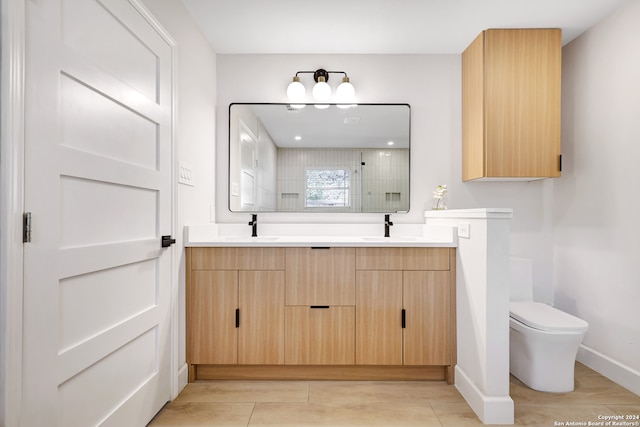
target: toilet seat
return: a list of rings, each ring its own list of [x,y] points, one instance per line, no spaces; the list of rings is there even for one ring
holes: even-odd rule
[[[583,320],[543,303],[533,302],[516,302],[510,302],[510,317],[532,328],[545,331],[587,332],[588,327],[588,323]]]

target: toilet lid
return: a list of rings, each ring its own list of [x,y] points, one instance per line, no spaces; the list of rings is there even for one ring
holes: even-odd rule
[[[580,332],[588,330],[588,323],[583,320],[545,304],[534,302],[510,302],[510,317],[511,317],[530,327],[541,330],[552,331],[566,331]]]

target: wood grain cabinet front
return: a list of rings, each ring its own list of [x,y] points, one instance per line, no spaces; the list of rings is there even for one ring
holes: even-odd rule
[[[267,255],[262,249],[255,251],[250,247],[240,251],[236,248],[189,248],[191,267],[188,271],[187,300],[187,358],[189,364],[284,364],[284,294],[285,290],[284,261],[284,251],[275,248]],[[238,267],[259,268],[255,270],[239,270]],[[281,257],[277,251],[282,251]],[[207,269],[212,267],[221,269]]]
[[[353,306],[355,302],[355,248],[321,247],[317,248],[303,247],[286,248],[286,305],[325,305],[332,306],[336,305]]]
[[[285,310],[285,333],[286,339],[285,364],[290,365],[354,365],[355,321],[355,307],[351,306],[287,306]]]
[[[450,276],[448,271],[357,271],[356,363],[367,365],[451,365],[451,302]]]
[[[462,169],[464,181],[478,179],[506,180],[560,177],[561,171],[561,61],[562,50],[560,29],[491,29],[481,32],[462,54]]]
[[[455,248],[340,247],[324,248],[295,247],[283,248],[187,248],[187,358],[190,382],[197,379],[445,379],[452,384],[455,362]]]
[[[374,247],[356,249],[356,365],[415,366],[419,367],[440,366],[444,368],[445,378],[452,384],[456,360],[455,331],[455,248],[393,248]]]

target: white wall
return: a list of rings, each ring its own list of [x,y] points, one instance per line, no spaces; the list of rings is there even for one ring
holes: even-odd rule
[[[607,370],[611,376],[619,375],[635,383],[635,392],[640,394],[640,244],[640,193],[637,188],[640,181],[640,85],[640,57],[637,52],[640,41],[640,0],[631,0],[612,15],[566,46],[563,53],[563,156],[565,167],[562,179],[556,181],[553,192],[554,252],[554,298],[557,306],[583,318],[589,323],[589,331],[584,340],[587,351],[581,351],[581,358],[600,370]],[[623,371],[617,375],[611,371]]]
[[[175,141],[176,160],[192,166],[194,174],[194,186],[177,185],[177,207],[176,230],[178,230],[176,247],[179,252],[179,288],[177,298],[179,313],[179,341],[178,368],[184,368],[186,362],[185,313],[185,264],[182,232],[184,225],[209,223],[210,219],[210,207],[212,203],[214,179],[213,174],[215,129],[216,69],[216,58],[208,43],[197,29],[191,17],[180,1],[172,0],[143,0],[146,6],[177,43],[177,85]]]

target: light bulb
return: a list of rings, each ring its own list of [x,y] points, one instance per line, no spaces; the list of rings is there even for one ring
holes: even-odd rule
[[[336,91],[336,95],[338,103],[348,103],[353,102],[355,95],[355,90],[353,86],[349,81],[349,77],[344,77],[342,83],[338,87]]]
[[[300,82],[300,78],[297,76],[295,76],[292,82],[288,85],[287,90],[287,95],[290,101],[295,102],[300,102],[304,101],[306,95],[306,91],[304,85]]]
[[[318,82],[314,86],[312,91],[314,99],[318,101],[328,101],[331,96],[331,89],[330,85],[326,82],[324,76],[318,77]]]

